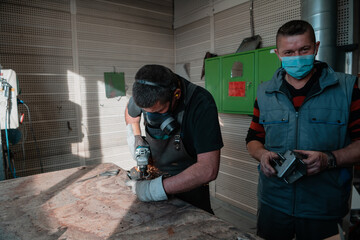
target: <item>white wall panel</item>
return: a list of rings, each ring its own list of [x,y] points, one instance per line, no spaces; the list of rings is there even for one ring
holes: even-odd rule
[[[124,111],[136,71],[143,65],[151,63],[162,64],[174,69],[173,4],[171,0],[150,0],[146,1],[136,0],[109,1],[105,0],[61,0],[57,1],[45,0],[22,1],[18,0],[1,0],[0,5],[0,63],[2,67],[16,70],[19,81],[19,87],[22,91],[19,96],[30,108],[32,125],[30,125],[27,112],[23,105],[19,105],[19,111],[25,113],[25,120],[21,128],[27,137],[23,144],[25,148],[25,160],[22,154],[21,144],[13,145],[10,150],[15,154],[15,161],[19,176],[39,173],[41,159],[44,171],[51,171],[87,164],[110,161],[114,160],[129,168],[128,162],[131,158],[126,141]],[[128,90],[126,97],[109,99],[105,98],[104,72],[124,72]],[[32,126],[36,135],[36,143],[32,136]]]
[[[126,145],[126,137],[124,115],[127,98],[105,99],[105,87],[103,77],[104,72],[110,72],[114,71],[125,72],[125,79],[128,90],[127,95],[131,94],[131,89],[135,73],[142,65],[155,63],[165,65],[174,69],[174,40],[172,27],[173,17],[172,5],[167,1],[165,5],[158,2],[132,1],[95,1],[82,0],[77,1],[76,12],[77,43],[79,60],[80,90],[80,100],[82,108],[82,129],[85,131],[83,145],[87,163],[97,162],[101,157],[101,153],[107,152],[108,148],[116,152],[114,147],[118,146],[118,152],[110,156],[122,154],[125,149],[128,153],[128,148],[120,148]],[[109,119],[114,121],[111,125]]]
[[[174,0],[174,9],[176,9],[174,12],[174,28],[179,28],[184,26],[185,25],[195,22],[212,14],[212,1],[210,0],[195,1],[187,0]]]
[[[184,65],[187,64],[190,66],[190,78],[189,80],[203,87],[205,87],[204,79],[200,79],[203,63],[203,59],[206,53],[210,48],[210,17],[205,18],[200,20],[176,29],[175,30],[176,64]]]
[[[250,13],[250,2],[246,2],[237,6],[215,14],[215,45],[216,53],[220,55],[234,53],[241,43],[243,39],[251,36]],[[261,47],[265,47],[275,45],[275,38],[277,30],[281,25],[290,20],[296,19],[300,19],[300,0],[294,0],[289,1],[285,0],[279,0],[275,1],[271,0],[255,0],[253,9],[254,13],[254,31],[256,35],[260,35],[263,41]]]
[[[222,55],[231,53],[235,53],[241,42],[245,38],[251,36],[250,23],[250,18],[249,5],[250,7],[249,1],[245,3],[241,4],[234,7],[218,13],[214,15],[215,23],[215,40],[215,50],[218,55]]]
[[[301,18],[301,13],[300,0],[279,0],[275,1],[267,0],[258,0],[254,2],[254,16],[255,34],[262,36],[262,46],[265,47],[277,45],[275,39],[278,28],[286,22],[292,20]]]
[[[14,146],[13,152],[18,175],[26,175],[40,172],[40,160],[42,163],[44,171],[48,171],[58,164],[64,164],[68,166],[79,165],[78,155],[72,155],[72,144],[77,142],[78,138],[76,127],[77,117],[74,104],[70,101],[71,93],[68,86],[67,70],[73,71],[73,61],[71,47],[71,28],[69,6],[70,1],[46,1],[42,0],[24,1],[9,0],[0,2],[0,59],[0,64],[5,68],[13,69],[17,74],[21,93],[19,97],[30,107],[30,116],[23,105],[19,105],[19,111],[25,114],[25,119],[20,128],[26,138],[24,143],[26,156],[24,160],[20,143]],[[31,117],[32,124],[30,124],[29,117]],[[35,139],[32,133],[34,129]],[[56,169],[61,169],[63,165]]]

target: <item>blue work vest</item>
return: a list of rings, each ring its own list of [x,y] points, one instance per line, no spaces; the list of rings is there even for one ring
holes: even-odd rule
[[[274,152],[283,152],[296,149],[300,150],[329,151],[340,149],[351,143],[348,128],[349,117],[353,88],[357,77],[341,73],[336,73],[329,67],[324,67],[319,80],[319,90],[306,98],[301,107],[296,111],[291,100],[280,89],[285,71],[283,68],[279,68],[274,75],[272,80],[264,83],[259,86],[257,99],[260,113],[259,122],[265,128],[265,148]],[[259,201],[287,214],[297,217],[319,219],[335,219],[345,216],[349,209],[348,202],[351,190],[352,168],[339,168],[323,171],[315,175],[305,176],[291,185],[276,177],[267,177],[260,171],[259,175],[258,194]]]

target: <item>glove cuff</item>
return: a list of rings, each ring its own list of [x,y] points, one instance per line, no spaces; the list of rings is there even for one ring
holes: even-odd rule
[[[158,201],[167,200],[168,198],[163,186],[162,180],[163,176],[161,176],[155,179],[150,182],[150,193],[155,201]]]
[[[157,201],[167,200],[168,198],[163,187],[162,180],[162,176],[158,177],[158,178],[151,180],[137,181],[136,184],[136,194],[140,200],[144,202]]]
[[[143,139],[141,135],[134,135],[136,141],[142,141]]]
[[[144,138],[140,135],[134,135],[135,143],[135,149],[140,146],[149,146],[149,145]]]

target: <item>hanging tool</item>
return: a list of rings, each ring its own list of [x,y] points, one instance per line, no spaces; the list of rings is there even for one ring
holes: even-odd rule
[[[257,49],[259,47],[262,40],[263,39],[259,36],[261,35],[255,35],[254,24],[253,4],[253,0],[251,0],[250,3],[250,9],[249,7],[250,13],[250,23],[251,33],[251,37],[244,38],[237,50],[236,53],[253,50]]]

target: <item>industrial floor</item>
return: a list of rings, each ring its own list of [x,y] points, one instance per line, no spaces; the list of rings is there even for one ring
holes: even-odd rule
[[[256,235],[256,216],[252,214],[231,205],[230,204],[220,200],[213,197],[211,197],[211,200],[212,208],[216,216],[228,222],[238,228],[243,232],[245,232]]]

